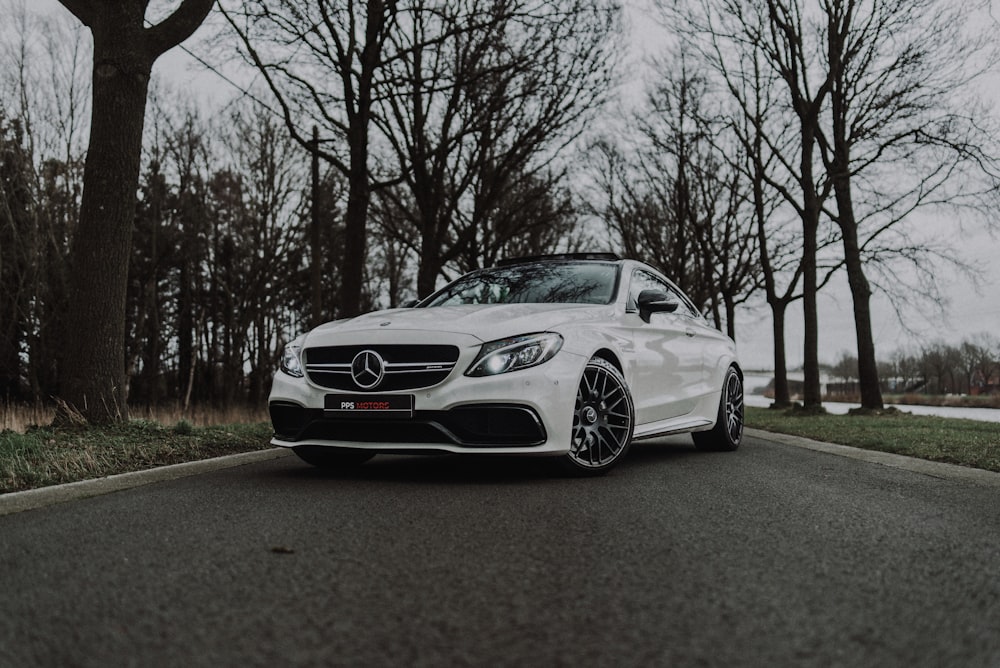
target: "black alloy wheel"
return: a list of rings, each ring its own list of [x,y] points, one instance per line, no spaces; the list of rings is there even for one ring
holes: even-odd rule
[[[560,460],[563,470],[575,475],[599,475],[605,473],[624,458],[630,446],[634,427],[634,410],[633,401],[624,377],[614,365],[601,358],[594,357],[587,364],[578,389],[573,415],[571,451]]]
[[[742,439],[745,422],[745,415],[743,382],[739,373],[735,366],[729,366],[723,383],[718,414],[715,426],[710,431],[692,433],[694,442],[697,448],[708,451],[733,451],[739,448]]]

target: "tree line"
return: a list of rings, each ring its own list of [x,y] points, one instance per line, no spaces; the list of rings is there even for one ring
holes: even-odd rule
[[[887,358],[879,361],[879,371],[884,389],[895,394],[918,393],[940,395],[948,394],[979,395],[993,393],[1000,389],[1000,340],[987,332],[964,340],[957,344],[935,341],[920,347],[905,347],[892,352]],[[857,378],[857,360],[855,356],[845,351],[831,369],[831,375],[848,383],[856,382]]]
[[[878,0],[693,0],[657,3],[654,11],[668,28],[665,49],[649,67],[642,100],[622,102],[618,87],[626,68],[621,6],[610,0],[473,0],[182,2],[174,13],[141,29],[145,2],[118,13],[96,11],[87,0],[64,0],[65,16],[40,18],[10,0],[0,114],[0,396],[31,401],[56,399],[91,421],[123,419],[131,404],[263,402],[283,342],[311,325],[426,295],[442,281],[506,256],[610,247],[657,265],[679,282],[714,324],[737,338],[740,307],[761,298],[770,306],[775,344],[776,400],[789,402],[784,345],[785,309],[801,299],[805,315],[805,404],[820,406],[817,292],[846,274],[853,298],[862,403],[881,406],[880,374],[871,333],[869,297],[878,288],[906,300],[930,283],[894,281],[900,270],[927,278],[952,256],[920,235],[915,212],[986,215],[1000,195],[991,113],[973,104],[976,75],[993,67],[994,51],[969,21],[980,7],[929,0],[903,4]],[[212,6],[209,59],[259,82],[208,116],[179,91],[135,85],[165,48],[190,36]],[[108,100],[126,92],[128,121],[107,125]],[[99,41],[128,24],[132,53]],[[114,139],[139,118],[141,146],[129,148]],[[86,140],[90,105],[102,121]],[[102,142],[136,156],[101,153]]]

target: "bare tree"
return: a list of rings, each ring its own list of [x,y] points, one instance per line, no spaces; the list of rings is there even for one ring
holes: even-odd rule
[[[988,333],[982,333],[972,339],[963,341],[959,349],[961,354],[963,370],[966,376],[969,392],[977,394],[985,390],[994,374],[1000,367],[1000,340]]]
[[[783,90],[784,107],[793,113],[795,141],[787,144],[769,143],[768,147],[796,187],[791,188],[786,180],[768,178],[769,186],[780,192],[786,205],[794,209],[801,224],[801,266],[804,325],[803,363],[804,371],[803,403],[807,409],[819,409],[822,403],[819,372],[817,294],[820,287],[819,273],[820,229],[824,203],[830,193],[830,185],[823,172],[816,153],[817,136],[821,129],[821,117],[831,86],[830,76],[817,67],[817,53],[806,40],[809,23],[800,0],[768,0],[761,2],[746,0],[692,0],[676,12],[673,5],[663,2],[660,6],[677,19],[689,41],[723,72],[739,72],[749,62],[758,63],[769,69]]]
[[[823,218],[834,221],[842,249],[837,262],[845,266],[853,299],[863,406],[876,409],[882,406],[872,333],[869,301],[872,290],[867,274],[904,259],[919,272],[926,272],[932,257],[944,258],[936,250],[907,240],[904,226],[915,209],[948,204],[985,212],[997,195],[997,170],[990,135],[962,92],[976,76],[968,65],[974,56],[989,65],[995,59],[984,47],[984,33],[969,34],[963,26],[979,5],[956,5],[935,0],[906,3],[847,0],[769,0],[763,4],[736,0],[693,0],[681,14],[688,39],[719,69],[748,119],[755,117],[739,82],[748,82],[751,68],[761,65],[783,86],[785,102],[769,97],[795,116],[798,139],[792,144],[768,140],[765,144],[798,185],[793,191],[769,179],[802,219],[806,375],[805,404],[817,404],[818,376],[814,373],[816,334],[814,294],[824,283],[822,276],[812,276],[814,263],[822,271]],[[757,130],[768,125],[754,120]]]
[[[555,252],[575,252],[591,250],[588,238],[581,228],[580,211],[566,182],[565,172],[554,173],[535,173],[533,178],[520,174],[509,175],[511,181],[502,191],[502,196],[493,200],[489,208],[478,212],[472,221],[478,228],[475,236],[466,246],[457,260],[458,268],[464,272],[495,265],[501,258],[532,256]]]
[[[258,407],[266,396],[267,384],[284,341],[294,335],[306,309],[307,269],[305,261],[308,189],[303,187],[306,153],[290,139],[280,120],[245,100],[232,103],[225,114],[211,121],[182,104],[171,104],[176,95],[154,96],[149,134],[130,270],[127,356],[131,378],[131,401],[154,406],[166,400],[176,401],[183,410],[195,405],[226,407],[245,402]],[[336,212],[336,206],[324,203],[324,211]],[[324,287],[335,288],[332,278]]]
[[[781,89],[784,84],[764,63],[762,50],[749,47],[732,58],[726,58],[722,44],[712,41],[702,54],[720,79],[723,90],[727,91],[730,102],[723,111],[729,128],[742,150],[726,152],[735,168],[742,173],[748,185],[756,234],[761,286],[772,313],[774,384],[774,407],[781,408],[792,404],[787,374],[785,320],[788,307],[804,295],[799,290],[806,255],[802,252],[801,235],[796,234],[792,221],[786,219],[782,204],[793,190],[794,174],[785,168],[787,155],[793,155],[799,133],[783,112]],[[832,278],[841,265],[822,252],[837,241],[835,237],[825,234],[817,239],[817,289],[822,289]]]
[[[395,87],[380,98],[381,113],[374,118],[392,149],[405,188],[387,189],[382,193],[405,218],[387,229],[419,257],[417,292],[424,295],[431,293],[445,266],[463,257],[465,267],[488,260],[519,235],[542,240],[536,229],[555,223],[552,192],[557,192],[565,170],[552,167],[556,158],[584,130],[584,120],[596,109],[609,90],[613,63],[612,38],[617,31],[619,7],[613,2],[590,0],[471,2],[467,0],[415,1],[407,5],[391,38],[397,58],[388,65]]]
[[[155,406],[163,396],[176,396],[176,391],[167,392],[162,372],[166,342],[171,338],[166,326],[169,294],[166,284],[172,263],[172,257],[179,244],[175,231],[165,225],[170,194],[166,175],[163,170],[166,155],[161,144],[157,120],[154,113],[152,139],[147,149],[146,166],[140,173],[140,189],[132,247],[127,309],[126,348],[128,352],[126,368],[130,403],[144,402],[147,407]]]
[[[354,316],[361,312],[366,252],[367,219],[373,185],[370,142],[375,101],[384,83],[385,67],[399,55],[386,52],[387,42],[396,25],[400,9],[396,0],[377,0],[363,3],[322,0],[261,0],[243,3],[223,3],[222,8],[230,28],[239,37],[243,58],[260,73],[280,108],[286,127],[297,142],[345,175],[349,188],[343,238],[344,262],[340,272],[340,287],[336,315]],[[324,137],[336,143],[313,142],[311,127],[318,126]],[[326,305],[327,316],[335,315],[333,305]]]
[[[125,420],[128,414],[125,393],[125,308],[128,267],[140,161],[147,88],[153,63],[161,54],[188,38],[202,24],[215,0],[185,0],[158,25],[144,26],[147,2],[136,0],[112,4],[83,0],[59,0],[63,5],[92,31],[94,53],[93,90],[90,141],[84,173],[84,185],[79,222],[72,243],[70,293],[64,336],[60,394],[65,403],[94,423]]]
[[[972,34],[963,27],[976,5],[967,3],[960,6],[938,0],[918,0],[902,3],[884,1],[822,0],[819,4],[825,20],[826,69],[831,73],[829,129],[819,135],[819,145],[832,183],[837,209],[831,215],[842,232],[844,258],[853,299],[862,407],[872,409],[883,408],[869,311],[872,291],[864,264],[880,259],[880,243],[916,209],[933,204],[968,204],[994,209],[1000,201],[1000,170],[990,148],[993,143],[963,92],[983,66],[972,59],[984,55],[990,63],[985,33]],[[883,180],[887,166],[894,166],[894,176],[875,186],[874,180]],[[962,109],[954,105],[958,99],[966,103]]]
[[[70,16],[33,13],[27,3],[8,0],[0,4],[6,20],[0,27],[0,125],[4,126],[5,164],[11,169],[15,156],[21,168],[6,172],[1,198],[8,223],[18,220],[19,230],[0,245],[5,278],[0,283],[0,293],[13,310],[2,309],[4,325],[17,330],[17,348],[11,358],[20,388],[33,400],[58,394],[57,361],[68,290],[67,261],[69,240],[77,222],[81,188],[89,83],[81,78],[91,58],[85,29]]]
[[[757,238],[752,221],[749,188],[736,164],[744,152],[717,114],[716,101],[709,95],[707,78],[683,56],[658,62],[661,78],[650,87],[647,105],[636,113],[634,139],[623,149],[606,141],[596,144],[594,154],[596,179],[601,197],[592,208],[613,226],[629,256],[644,257],[659,266],[681,284],[702,311],[711,314],[717,326],[736,338],[735,307],[746,300],[757,286]]]
[[[772,315],[774,386],[774,407],[790,406],[791,400],[787,372],[785,334],[785,315],[788,305],[802,296],[795,293],[801,276],[802,258],[794,239],[788,234],[787,225],[775,223],[780,197],[768,181],[778,178],[777,157],[770,145],[782,145],[789,131],[786,124],[772,121],[776,81],[761,65],[760,50],[751,50],[738,60],[738,66],[730,68],[717,50],[706,53],[708,66],[715,70],[730,98],[722,114],[728,118],[728,128],[741,148],[729,162],[743,175],[748,185],[752,219],[757,241],[757,256],[760,272],[758,284],[763,290]],[[787,279],[781,288],[781,277],[788,275]]]
[[[248,385],[245,395],[252,406],[264,405],[269,387],[269,379],[277,365],[284,343],[296,333],[289,332],[282,316],[288,311],[290,288],[281,286],[302,266],[301,240],[304,235],[299,206],[302,196],[301,182],[303,176],[301,147],[292,143],[283,125],[258,106],[234,110],[230,117],[230,131],[224,134],[230,169],[215,174],[226,188],[235,179],[238,190],[229,197],[219,197],[220,204],[233,207],[226,216],[213,216],[229,223],[225,231],[234,250],[220,286],[222,293],[234,295],[236,319],[230,326],[228,365],[231,377],[224,382],[238,384],[247,369]]]
[[[919,353],[908,349],[898,349],[891,355],[890,362],[896,386],[894,390],[898,393],[906,393],[914,391],[925,385],[927,380],[922,376],[922,371]]]
[[[959,391],[957,379],[961,377],[962,356],[959,348],[941,341],[935,341],[924,347],[921,356],[922,372],[927,383],[926,387],[932,394],[950,394]]]
[[[4,314],[0,322],[0,397],[6,400],[23,398],[22,366],[20,358],[30,327],[28,316],[30,309],[30,244],[26,240],[32,233],[33,222],[32,218],[32,166],[30,156],[23,146],[23,131],[16,122],[11,123],[0,110],[0,215],[0,311]]]

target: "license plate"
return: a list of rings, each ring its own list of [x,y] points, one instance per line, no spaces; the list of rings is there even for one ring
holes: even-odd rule
[[[325,406],[324,413],[327,417],[350,418],[412,418],[414,407],[414,395],[339,395],[327,394],[325,398]]]

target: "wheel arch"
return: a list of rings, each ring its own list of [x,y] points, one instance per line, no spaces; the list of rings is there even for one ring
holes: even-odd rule
[[[592,357],[597,357],[603,359],[612,365],[624,376],[624,369],[618,356],[611,350],[607,348],[600,348],[593,353]]]
[[[730,367],[736,370],[741,382],[744,382],[744,372],[734,349],[721,351],[714,355],[705,359],[705,364],[710,368],[709,377],[712,381],[718,383],[720,388],[725,378],[727,372]]]

